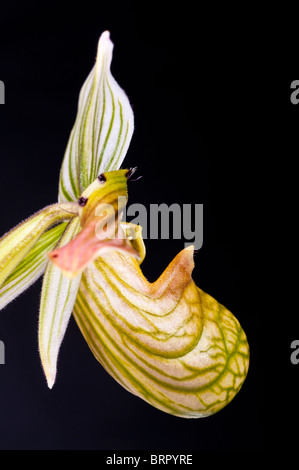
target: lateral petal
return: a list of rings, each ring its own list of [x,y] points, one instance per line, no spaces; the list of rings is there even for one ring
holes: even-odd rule
[[[5,280],[0,289],[0,310],[4,308],[6,305],[32,285],[45,271],[48,260],[47,253],[55,247],[66,227],[67,223],[62,223],[43,233],[40,238],[34,246],[9,276]]]
[[[38,336],[41,361],[46,377],[49,388],[52,388],[55,381],[57,368],[57,360],[60,347],[73,309],[81,279],[81,274],[70,280],[63,275],[60,269],[51,263],[48,263],[43,282],[40,305],[39,324],[39,332]],[[69,224],[61,238],[59,244],[60,247],[67,243],[77,234],[80,229],[79,217],[75,217]]]
[[[72,219],[77,214],[78,210],[77,204],[71,203],[67,203],[63,204],[55,204],[48,206],[21,223],[5,235],[0,240],[0,286],[4,283],[5,279],[9,276],[20,262],[27,254],[44,232],[52,226],[64,221]]]

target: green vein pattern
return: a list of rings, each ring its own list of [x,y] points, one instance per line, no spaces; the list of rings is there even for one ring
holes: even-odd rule
[[[169,301],[167,309],[163,308],[163,293],[157,298],[145,299],[150,309],[141,308],[141,293],[129,276],[121,278],[120,272],[124,272],[126,261],[123,255],[115,253],[99,258],[84,272],[74,310],[74,315],[80,329],[96,358],[111,375],[126,389],[163,411],[178,416],[190,418],[204,417],[215,413],[228,404],[240,389],[245,379],[249,364],[249,349],[246,336],[238,321],[226,308],[200,289],[195,287],[193,280],[180,297],[175,300]],[[153,304],[160,312],[160,316],[154,315]]]

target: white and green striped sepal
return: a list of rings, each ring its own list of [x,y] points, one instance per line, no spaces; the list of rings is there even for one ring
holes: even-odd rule
[[[111,74],[110,69],[113,47],[109,32],[105,31],[101,36],[98,45],[98,51],[95,65],[88,76],[80,92],[77,115],[67,146],[60,174],[59,193],[59,201],[64,202],[77,200],[85,189],[95,180],[99,173],[119,169],[126,154],[133,133],[134,125],[133,112],[128,99]]]

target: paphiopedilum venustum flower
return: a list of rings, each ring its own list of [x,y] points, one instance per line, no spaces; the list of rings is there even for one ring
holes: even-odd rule
[[[96,63],[85,82],[80,93],[77,116],[69,140],[61,169],[58,203],[47,207],[30,217],[0,239],[0,309],[26,289],[40,276],[44,274],[40,306],[39,329],[39,352],[49,388],[55,383],[58,352],[72,313],[93,354],[103,366],[124,388],[165,412],[186,418],[207,416],[220,410],[232,400],[244,382],[249,366],[249,350],[246,336],[237,319],[223,306],[196,286],[192,278],[193,262],[193,247],[186,248],[179,253],[156,281],[150,284],[143,275],[139,265],[146,255],[140,227],[121,221],[121,214],[127,199],[127,180],[131,173],[128,169],[120,169],[133,133],[133,113],[127,97],[110,74],[113,46],[108,32],[104,32],[99,41]],[[102,230],[101,237],[96,231],[100,223]],[[109,224],[112,209],[114,224]]]

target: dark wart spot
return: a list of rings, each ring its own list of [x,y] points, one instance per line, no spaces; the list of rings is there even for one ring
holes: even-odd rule
[[[98,180],[102,183],[106,182],[106,178],[104,174],[103,173],[98,176]]]
[[[78,204],[82,207],[84,207],[86,204],[88,200],[88,198],[82,197],[80,197],[78,201]]]

